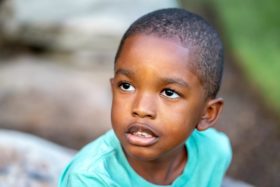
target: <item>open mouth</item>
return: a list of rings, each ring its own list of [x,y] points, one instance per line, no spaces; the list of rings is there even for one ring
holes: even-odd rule
[[[128,130],[126,133],[126,137],[129,143],[138,146],[150,146],[157,142],[159,138],[158,133],[156,133],[156,131],[147,125],[145,124],[140,124],[136,123],[138,124],[133,124],[129,126]]]

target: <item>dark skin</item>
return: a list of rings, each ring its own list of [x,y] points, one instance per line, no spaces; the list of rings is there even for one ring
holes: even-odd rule
[[[223,100],[219,98],[212,99],[207,97],[200,80],[191,68],[191,63],[195,63],[195,58],[191,50],[182,46],[178,41],[171,39],[165,39],[154,36],[138,34],[128,37],[125,42],[115,66],[115,74],[111,81],[113,98],[112,109],[112,125],[114,130],[122,145],[128,161],[134,170],[141,176],[148,181],[155,184],[166,185],[171,184],[177,177],[181,175],[187,162],[187,150],[185,146],[185,142],[195,128],[199,130],[204,130],[210,127],[214,124],[218,117],[223,105]]]

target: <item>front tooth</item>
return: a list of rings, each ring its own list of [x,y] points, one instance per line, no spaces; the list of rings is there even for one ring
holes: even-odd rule
[[[143,132],[141,132],[140,135],[144,137],[147,137],[147,134]]]
[[[139,131],[138,131],[134,133],[134,135],[139,136],[146,137],[144,138],[151,137],[151,135],[145,132]]]

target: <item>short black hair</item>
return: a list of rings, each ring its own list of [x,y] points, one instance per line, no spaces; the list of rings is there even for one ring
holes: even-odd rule
[[[174,8],[168,8],[151,12],[139,18],[130,26],[121,39],[120,44],[115,57],[115,63],[116,63],[126,39],[131,36],[137,34],[154,35],[161,38],[172,39],[179,39],[181,45],[192,50],[196,56],[198,60],[190,65],[201,81],[208,98],[215,98],[219,90],[223,72],[224,55],[223,54],[223,46],[217,31],[201,17],[184,9]]]

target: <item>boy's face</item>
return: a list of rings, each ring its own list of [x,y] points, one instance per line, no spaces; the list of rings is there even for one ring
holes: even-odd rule
[[[163,39],[155,36],[141,35],[131,36],[126,40],[115,66],[115,73],[114,77],[111,81],[112,85],[113,100],[112,107],[112,126],[122,145],[128,157],[143,160],[154,160],[172,156],[183,150],[185,141],[200,121],[205,110],[206,102],[204,90],[197,76],[190,71],[189,64],[195,60],[190,54],[188,49],[181,46],[180,43],[170,39]]]

